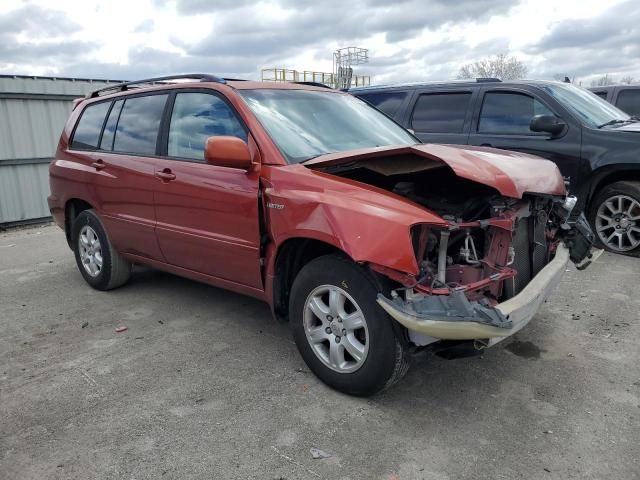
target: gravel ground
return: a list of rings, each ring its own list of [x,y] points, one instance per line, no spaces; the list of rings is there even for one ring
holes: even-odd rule
[[[287,326],[272,321],[267,306],[252,299],[148,269],[137,269],[130,285],[108,293],[93,291],[83,282],[61,231],[52,226],[0,233],[0,479],[316,479],[640,479],[640,301],[638,294],[640,259],[605,254],[586,272],[567,271],[562,283],[531,324],[520,333],[478,357],[449,361],[428,355],[418,357],[405,380],[391,390],[370,399],[351,398],[326,388],[308,371],[291,340]],[[316,447],[331,456],[315,460],[309,451]],[[127,332],[115,333],[116,326],[127,325]]]

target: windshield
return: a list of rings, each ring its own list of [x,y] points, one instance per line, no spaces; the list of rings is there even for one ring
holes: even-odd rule
[[[255,89],[239,92],[272,138],[283,155],[289,163],[299,163],[323,154],[363,148],[396,145],[411,145],[419,142],[405,130],[381,113],[364,102],[349,95],[332,92],[303,90]]]
[[[542,88],[569,110],[590,126],[595,127],[601,126],[615,120],[629,120],[630,116],[591,92],[570,84],[555,84],[542,86]]]

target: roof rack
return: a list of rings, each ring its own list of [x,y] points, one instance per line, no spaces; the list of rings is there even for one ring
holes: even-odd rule
[[[220,77],[208,74],[199,74],[183,74],[157,77],[122,83],[102,88],[89,93],[86,98],[93,98],[98,97],[102,93],[113,90],[118,91],[127,91],[129,86],[161,82],[167,82],[171,80],[188,79],[198,80],[202,82],[213,82],[225,84],[226,80]]]
[[[477,83],[490,82],[502,82],[502,80],[498,78],[488,77],[480,77],[475,79]]]

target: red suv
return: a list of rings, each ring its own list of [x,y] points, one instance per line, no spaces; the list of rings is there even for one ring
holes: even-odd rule
[[[574,198],[566,196],[563,179],[554,163],[521,154],[482,148],[425,145],[377,110],[346,93],[310,85],[233,81],[202,74],[158,78],[112,86],[78,100],[63,132],[50,171],[50,210],[74,252],[80,272],[91,287],[107,291],[128,281],[132,264],[143,264],[268,301],[276,318],[289,320],[297,346],[312,371],[330,386],[351,394],[370,395],[394,383],[407,371],[409,354],[425,346],[481,349],[496,343],[524,327],[560,279],[569,258],[582,265],[588,264],[593,236],[583,218],[568,221]]]

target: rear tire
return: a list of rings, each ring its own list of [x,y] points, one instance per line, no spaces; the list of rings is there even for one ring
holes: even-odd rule
[[[619,181],[606,186],[595,196],[589,209],[589,219],[599,245],[609,251],[617,253],[640,253],[640,182],[626,181]]]
[[[74,223],[72,230],[73,235],[72,240],[73,248],[78,268],[87,283],[92,287],[98,290],[110,290],[123,285],[129,280],[131,272],[131,264],[122,257],[113,247],[99,218],[93,209],[81,211]]]
[[[290,320],[295,342],[306,364],[324,383],[344,393],[360,396],[368,396],[390,387],[405,375],[409,367],[409,360],[404,342],[398,337],[390,318],[375,301],[378,291],[370,275],[359,266],[348,260],[334,255],[327,255],[313,260],[302,268],[293,284],[290,297]]]

